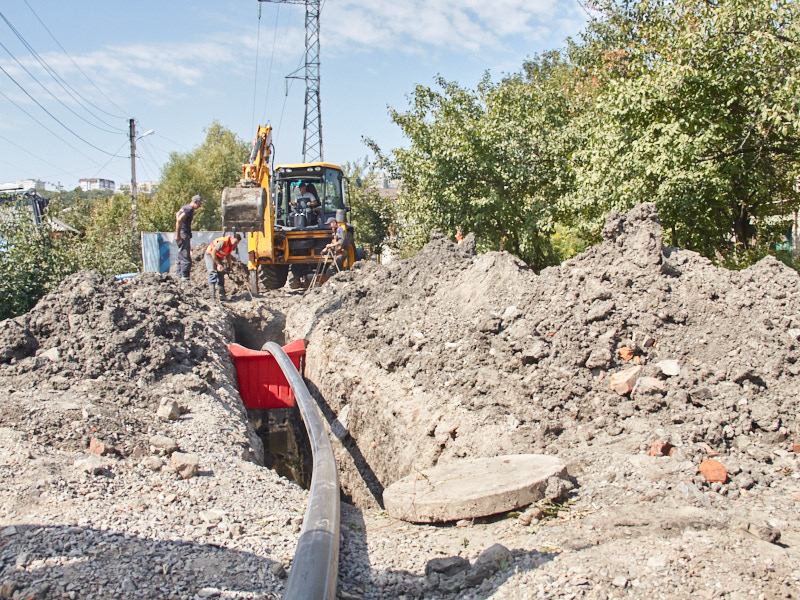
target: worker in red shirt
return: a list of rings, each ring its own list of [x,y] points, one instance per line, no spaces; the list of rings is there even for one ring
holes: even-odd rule
[[[241,234],[238,233],[233,236],[225,236],[217,238],[210,243],[207,248],[204,257],[205,263],[208,273],[208,280],[210,291],[210,296],[212,300],[216,297],[217,287],[219,287],[219,300],[226,300],[224,285],[225,260],[229,270],[232,266],[232,255],[236,250],[238,245],[241,240]]]

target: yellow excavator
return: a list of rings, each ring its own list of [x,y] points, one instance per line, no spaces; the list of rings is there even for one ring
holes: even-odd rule
[[[242,166],[242,176],[237,187],[224,189],[222,193],[222,224],[224,232],[242,232],[247,238],[250,285],[253,293],[258,293],[259,284],[267,289],[282,289],[291,273],[290,287],[305,287],[326,258],[322,254],[322,250],[332,239],[331,227],[325,223],[332,217],[347,231],[346,255],[343,268],[350,268],[355,260],[352,226],[347,223],[348,208],[344,192],[344,175],[340,166],[322,162],[314,163],[280,164],[270,170],[270,160],[273,151],[271,126],[259,126],[248,164]]]

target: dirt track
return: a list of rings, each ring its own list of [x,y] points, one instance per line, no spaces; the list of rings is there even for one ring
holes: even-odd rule
[[[308,337],[307,379],[319,395],[324,414],[350,433],[336,441],[343,491],[357,506],[343,505],[340,593],[346,598],[717,598],[795,598],[800,584],[800,466],[797,459],[800,356],[800,277],[770,258],[741,273],[720,270],[694,253],[665,248],[653,206],[643,204],[627,215],[610,215],[603,244],[537,276],[504,252],[475,256],[471,244],[457,245],[438,235],[414,258],[382,266],[367,262],[307,294],[282,290],[253,299],[245,290],[246,272],[227,290],[233,301],[221,307],[205,300],[205,269],[197,261],[190,285],[179,285],[171,276],[145,275],[118,283],[88,272],[74,276],[25,316],[0,323],[0,387],[5,403],[0,420],[0,579],[5,597],[114,598],[277,597],[281,593],[304,506],[306,492],[258,465],[262,449],[241,408],[225,344],[235,336],[252,348],[269,339]],[[566,504],[457,524],[422,527],[387,518],[378,507],[382,488],[417,468],[465,457],[531,452],[555,453],[567,463],[576,488]],[[471,561],[496,542],[512,551],[501,570],[477,581],[425,571],[431,559],[458,555]],[[200,461],[197,475],[184,479],[164,436]],[[611,391],[611,376],[639,366],[637,389]],[[711,458],[726,468],[725,482],[709,483],[698,467]],[[183,409],[174,421],[157,416],[157,410],[171,400]]]

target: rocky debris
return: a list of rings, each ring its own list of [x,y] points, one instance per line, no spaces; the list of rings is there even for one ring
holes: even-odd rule
[[[559,266],[535,274],[508,253],[472,255],[437,233],[418,255],[382,266],[364,262],[308,294],[287,313],[287,337],[308,339],[306,375],[318,391],[323,411],[331,423],[346,412],[347,436],[339,429],[335,445],[343,490],[361,508],[380,507],[384,489],[412,473],[459,459],[529,453],[558,454],[577,483],[557,526],[530,520],[537,533],[514,547],[559,549],[555,556],[545,552],[514,557],[516,575],[497,588],[517,590],[528,584],[539,595],[583,595],[596,584],[609,595],[615,589],[633,590],[636,595],[688,595],[690,570],[731,591],[769,588],[774,595],[794,580],[798,528],[778,525],[791,557],[775,555],[765,582],[748,569],[750,541],[727,541],[735,515],[751,514],[759,524],[770,518],[784,524],[792,521],[800,467],[792,451],[800,408],[797,402],[800,346],[793,332],[800,328],[800,277],[770,256],[740,273],[719,268],[695,253],[665,246],[655,207],[645,203],[626,214],[610,213],[601,244]],[[550,563],[577,565],[568,553],[579,550],[591,566],[560,581]],[[737,575],[728,579],[701,566],[700,556],[721,558]],[[714,457],[728,474],[725,480],[708,481],[698,467]],[[694,549],[684,559],[672,540],[679,536]],[[631,542],[638,535],[647,539],[641,550]],[[649,560],[647,551],[672,557]],[[672,584],[656,573],[673,573]],[[531,597],[509,591],[503,597]],[[654,439],[662,443],[651,457]],[[717,546],[704,546],[702,535]]]
[[[285,582],[271,572],[270,565],[291,563],[297,536],[292,521],[305,508],[307,493],[263,466],[263,445],[249,423],[238,394],[235,373],[227,348],[235,330],[230,315],[169,275],[145,274],[119,281],[107,280],[92,271],[72,275],[27,314],[0,323],[0,397],[4,398],[0,419],[0,594],[5,598],[172,598],[219,597],[260,598],[281,596]]]

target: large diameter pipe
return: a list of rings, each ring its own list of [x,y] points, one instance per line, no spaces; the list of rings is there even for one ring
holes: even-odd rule
[[[302,378],[288,356],[278,344],[269,341],[263,348],[275,358],[293,391],[310,440],[313,456],[313,470],[309,503],[287,583],[284,598],[288,600],[333,600],[336,596],[338,569],[340,513],[338,474],[331,444],[326,432],[321,415]]]

